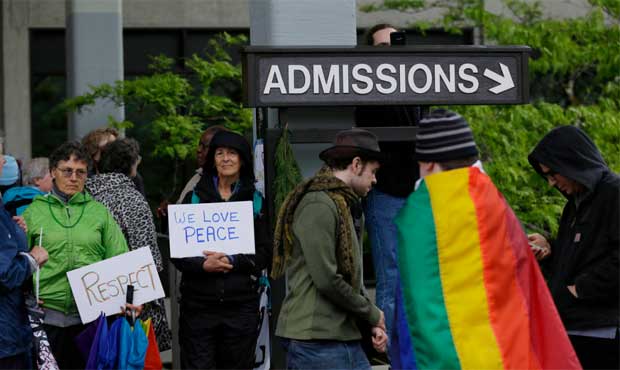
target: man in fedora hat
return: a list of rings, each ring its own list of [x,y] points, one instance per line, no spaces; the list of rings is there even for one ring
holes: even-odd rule
[[[361,219],[360,197],[365,196],[376,182],[376,173],[384,156],[380,151],[377,139],[372,133],[360,128],[338,132],[333,146],[320,153],[319,157],[325,162],[325,166],[314,176],[296,187],[287,197],[278,214],[274,242],[273,278],[278,278],[286,272],[288,289],[278,320],[276,334],[280,337],[287,351],[287,368],[304,369],[370,369],[370,364],[361,346],[360,340],[362,336],[358,323],[365,323],[372,333],[373,346],[380,351],[384,351],[386,346],[385,321],[382,311],[374,305],[366,294],[363,286],[359,238],[354,225],[354,218]]]

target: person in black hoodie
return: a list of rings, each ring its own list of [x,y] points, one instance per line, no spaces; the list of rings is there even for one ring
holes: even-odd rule
[[[267,223],[262,207],[264,203],[260,193],[256,191],[250,145],[242,136],[232,132],[222,131],[215,134],[210,144],[203,170],[203,175],[193,190],[186,195],[183,203],[208,203],[246,201],[253,201],[254,211],[255,255],[238,254],[228,255],[204,250],[205,257],[173,259],[175,266],[182,272],[179,329],[181,352],[181,368],[186,369],[250,369],[254,367],[254,356],[259,320],[259,280],[262,270],[268,267],[271,260],[271,247]]]
[[[552,130],[539,142],[528,158],[533,168],[568,199],[562,214],[557,238],[549,244],[540,234],[533,234],[529,236],[531,242],[551,251],[550,256],[541,262],[550,272],[549,285],[557,308],[583,367],[603,369],[620,368],[619,353],[619,309],[620,191],[620,177],[610,170],[592,140],[581,130],[572,126],[562,126]]]

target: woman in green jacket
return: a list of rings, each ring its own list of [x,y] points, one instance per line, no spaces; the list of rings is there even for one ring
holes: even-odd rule
[[[84,369],[85,362],[79,354],[74,339],[85,327],[81,322],[66,274],[69,271],[127,252],[128,248],[122,232],[107,209],[83,190],[88,170],[88,154],[78,142],[67,142],[56,149],[50,156],[50,170],[54,183],[52,191],[45,195],[37,196],[23,215],[28,227],[28,239],[31,245],[38,243],[38,237],[42,227],[44,243],[49,253],[49,261],[40,271],[40,296],[45,313],[45,327],[55,358],[62,369]]]

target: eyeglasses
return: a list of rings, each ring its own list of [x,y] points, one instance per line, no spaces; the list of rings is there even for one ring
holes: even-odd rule
[[[71,178],[74,173],[78,179],[82,179],[86,178],[87,174],[87,171],[83,169],[76,169],[76,170],[69,168],[57,168],[57,170],[61,172],[62,176],[66,178]]]

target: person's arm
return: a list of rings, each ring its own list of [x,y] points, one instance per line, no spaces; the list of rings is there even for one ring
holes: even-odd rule
[[[3,248],[0,254],[0,291],[7,292],[21,286],[28,278],[32,273],[29,261],[27,257],[19,254],[14,247],[7,249]]]
[[[33,269],[32,269],[29,257],[20,253],[18,249],[17,240],[11,240],[4,238],[0,242],[2,245],[0,248],[0,292],[7,292],[19,287],[31,276]]]
[[[600,218],[607,222],[606,232],[606,245],[603,246],[606,252],[606,257],[586,271],[576,277],[574,286],[577,299],[592,300],[606,300],[615,299],[617,302],[619,295],[619,273],[619,265],[620,235],[619,234],[620,226],[619,207],[610,206],[607,217]],[[618,204],[618,198],[616,201],[608,204]],[[600,246],[591,246],[598,248]]]
[[[202,273],[207,273],[203,269],[203,264],[206,258],[202,257],[188,257],[184,258],[170,258],[175,267],[180,271],[184,273],[195,273],[193,274]]]
[[[354,291],[352,286],[344,280],[343,276],[337,272],[336,245],[337,215],[328,205],[320,202],[313,202],[305,205],[297,211],[297,216],[293,227],[293,231],[299,242],[310,274],[313,282],[319,292],[336,305],[345,310],[350,312],[374,326],[380,323],[381,311],[366,297],[359,292]]]

